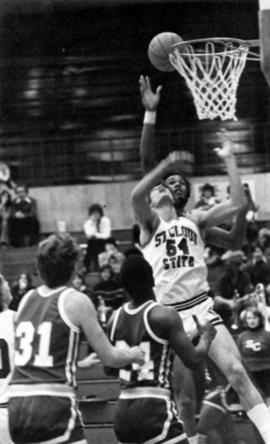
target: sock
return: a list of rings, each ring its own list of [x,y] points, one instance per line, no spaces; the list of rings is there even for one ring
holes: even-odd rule
[[[267,404],[262,403],[258,404],[247,412],[247,414],[250,419],[257,428],[266,444],[270,444],[270,413],[266,405]]]
[[[198,444],[198,436],[197,434],[191,437],[188,437],[189,444]]]

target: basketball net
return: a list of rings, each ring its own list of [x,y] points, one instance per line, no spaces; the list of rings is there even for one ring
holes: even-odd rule
[[[223,121],[231,119],[236,120],[236,94],[239,80],[245,66],[249,49],[249,45],[243,41],[235,41],[228,39],[214,39],[205,39],[179,43],[172,46],[173,50],[169,55],[170,62],[174,67],[185,79],[187,85],[191,91],[196,109],[197,113],[199,119],[208,119],[212,120],[218,117]]]

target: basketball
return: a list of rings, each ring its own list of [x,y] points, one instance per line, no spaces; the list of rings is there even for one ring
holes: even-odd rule
[[[150,42],[148,49],[148,56],[150,61],[154,67],[161,71],[173,71],[175,68],[171,64],[169,60],[169,54],[171,51],[171,46],[182,41],[182,38],[178,35],[174,33],[170,32],[164,32],[155,36]]]

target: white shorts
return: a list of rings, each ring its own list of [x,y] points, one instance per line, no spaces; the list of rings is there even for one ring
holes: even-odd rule
[[[8,411],[7,407],[5,408],[0,408],[0,444],[13,444],[13,442],[11,439],[9,431],[8,420]]]
[[[214,311],[213,306],[213,299],[206,294],[194,298],[188,302],[177,304],[172,305],[179,313],[180,316],[183,323],[184,330],[189,338],[192,339],[198,336],[198,330],[195,322],[192,315],[196,315],[200,323],[203,324],[208,321],[215,325],[223,324],[222,318]]]

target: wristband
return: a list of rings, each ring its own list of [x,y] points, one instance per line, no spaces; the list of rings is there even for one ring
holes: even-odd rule
[[[259,4],[260,10],[270,10],[270,0],[259,0]]]
[[[153,124],[153,126],[156,122],[156,111],[154,111],[146,110],[144,116],[144,118],[143,123],[146,124]]]

